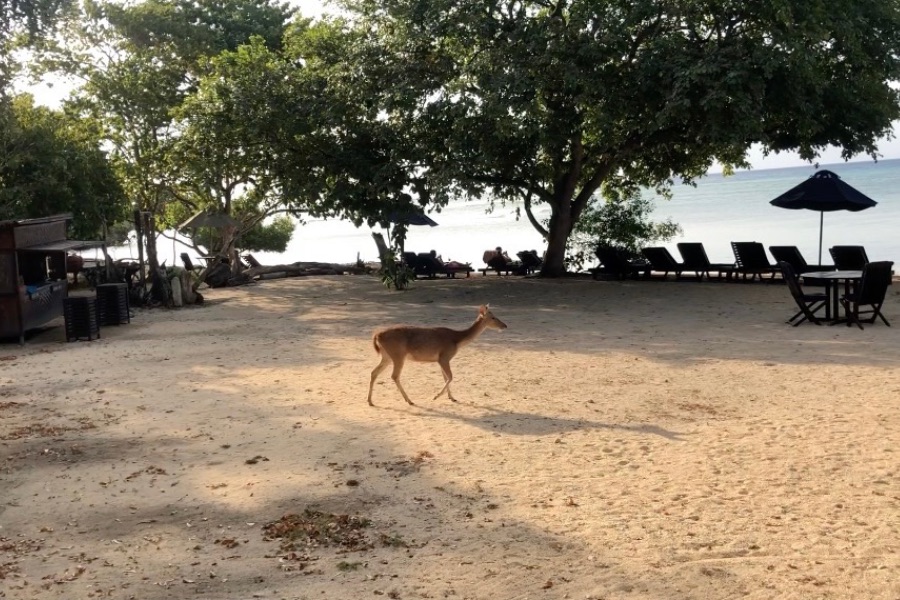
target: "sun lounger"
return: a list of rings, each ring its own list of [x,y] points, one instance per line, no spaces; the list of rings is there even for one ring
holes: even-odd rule
[[[525,270],[521,263],[515,262],[508,262],[501,256],[493,256],[487,262],[487,267],[478,270],[485,276],[490,271],[495,271],[499,275],[522,275],[526,274]]]
[[[633,261],[629,259],[622,250],[614,247],[601,245],[595,250],[595,254],[602,265],[596,269],[591,269],[594,279],[599,279],[604,275],[609,275],[620,279],[624,279],[630,277],[636,278],[640,276],[648,277],[651,270],[651,265],[644,261]]]
[[[862,270],[869,261],[867,254],[863,246],[855,245],[848,246],[833,246],[829,250],[837,270]]]
[[[758,242],[733,242],[731,243],[736,262],[736,272],[741,273],[744,281],[749,275],[751,281],[758,277],[762,280],[766,274],[770,275],[770,279],[774,279],[776,273],[780,273],[780,269],[775,265],[769,263],[764,246]]]
[[[770,246],[769,250],[777,263],[782,262],[787,262],[797,274],[801,274],[805,272],[826,271],[835,269],[834,265],[809,265],[796,246]]]
[[[533,273],[537,271],[542,267],[543,263],[542,259],[537,255],[536,251],[531,250],[527,251],[523,251],[516,253],[522,266],[526,273]]]
[[[521,262],[515,261],[508,261],[504,255],[498,253],[494,250],[486,250],[483,255],[483,259],[487,266],[478,270],[485,277],[489,271],[494,271],[499,275],[523,275],[527,273]]]
[[[652,267],[652,272],[661,272],[665,279],[670,271],[675,274],[676,279],[680,279],[685,267],[683,263],[679,263],[671,254],[667,248],[663,247],[648,247],[642,249],[642,253]]]
[[[704,275],[708,278],[711,278],[711,273],[716,273],[719,279],[725,277],[730,280],[735,270],[735,265],[732,263],[712,263],[710,262],[703,243],[695,242],[684,242],[676,244],[683,261],[683,271],[693,271],[701,280]]]

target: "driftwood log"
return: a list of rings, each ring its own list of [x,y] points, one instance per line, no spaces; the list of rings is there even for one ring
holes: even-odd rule
[[[331,263],[309,262],[297,262],[291,264],[251,267],[243,271],[244,275],[253,278],[268,278],[323,275],[364,274],[369,272],[369,267],[359,266],[355,264],[345,265]]]

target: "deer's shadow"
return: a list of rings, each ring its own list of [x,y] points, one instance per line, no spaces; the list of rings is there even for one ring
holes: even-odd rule
[[[503,434],[520,436],[543,436],[556,435],[572,431],[603,430],[627,432],[641,435],[654,435],[673,441],[684,441],[686,433],[673,431],[654,424],[644,423],[610,423],[581,419],[574,419],[502,410],[470,403],[457,402],[458,405],[482,410],[482,414],[472,416],[424,406],[418,404],[401,408],[389,407],[388,410],[408,412],[404,409],[417,411],[425,417],[459,422],[484,430]]]

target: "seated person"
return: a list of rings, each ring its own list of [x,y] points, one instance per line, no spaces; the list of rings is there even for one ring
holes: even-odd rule
[[[499,261],[495,261],[496,264],[507,263],[505,264],[510,264],[514,262],[502,248],[499,246],[492,250],[487,250],[483,255],[483,259],[486,264],[489,264],[494,258],[499,258]]]
[[[435,250],[432,250],[428,253],[421,253],[417,255],[416,262],[416,266],[414,270],[417,275],[424,275],[432,278],[436,273],[441,273],[446,272],[442,258],[437,254]]]
[[[422,265],[422,273],[431,276],[438,273],[451,273],[457,271],[471,271],[471,267],[469,264],[452,261],[444,262],[441,255],[438,255],[435,250],[431,250],[428,254],[422,254],[418,255],[419,264]]]
[[[491,268],[498,272],[505,271],[519,272],[523,265],[518,261],[513,261],[499,245],[496,249],[486,251],[483,256],[485,263]]]

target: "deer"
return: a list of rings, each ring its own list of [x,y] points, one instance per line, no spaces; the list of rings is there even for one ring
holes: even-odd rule
[[[456,402],[449,387],[453,377],[449,362],[462,347],[474,340],[487,328],[502,330],[507,328],[506,324],[494,316],[487,305],[482,305],[473,324],[465,330],[457,330],[445,327],[426,327],[402,325],[389,326],[375,331],[372,339],[375,351],[380,355],[381,361],[372,371],[368,395],[368,405],[374,406],[372,399],[374,385],[378,376],[392,363],[394,368],[391,377],[408,405],[415,405],[404,390],[399,380],[406,358],[420,362],[437,362],[440,366],[446,384],[432,400],[437,400],[445,391],[451,401]]]

